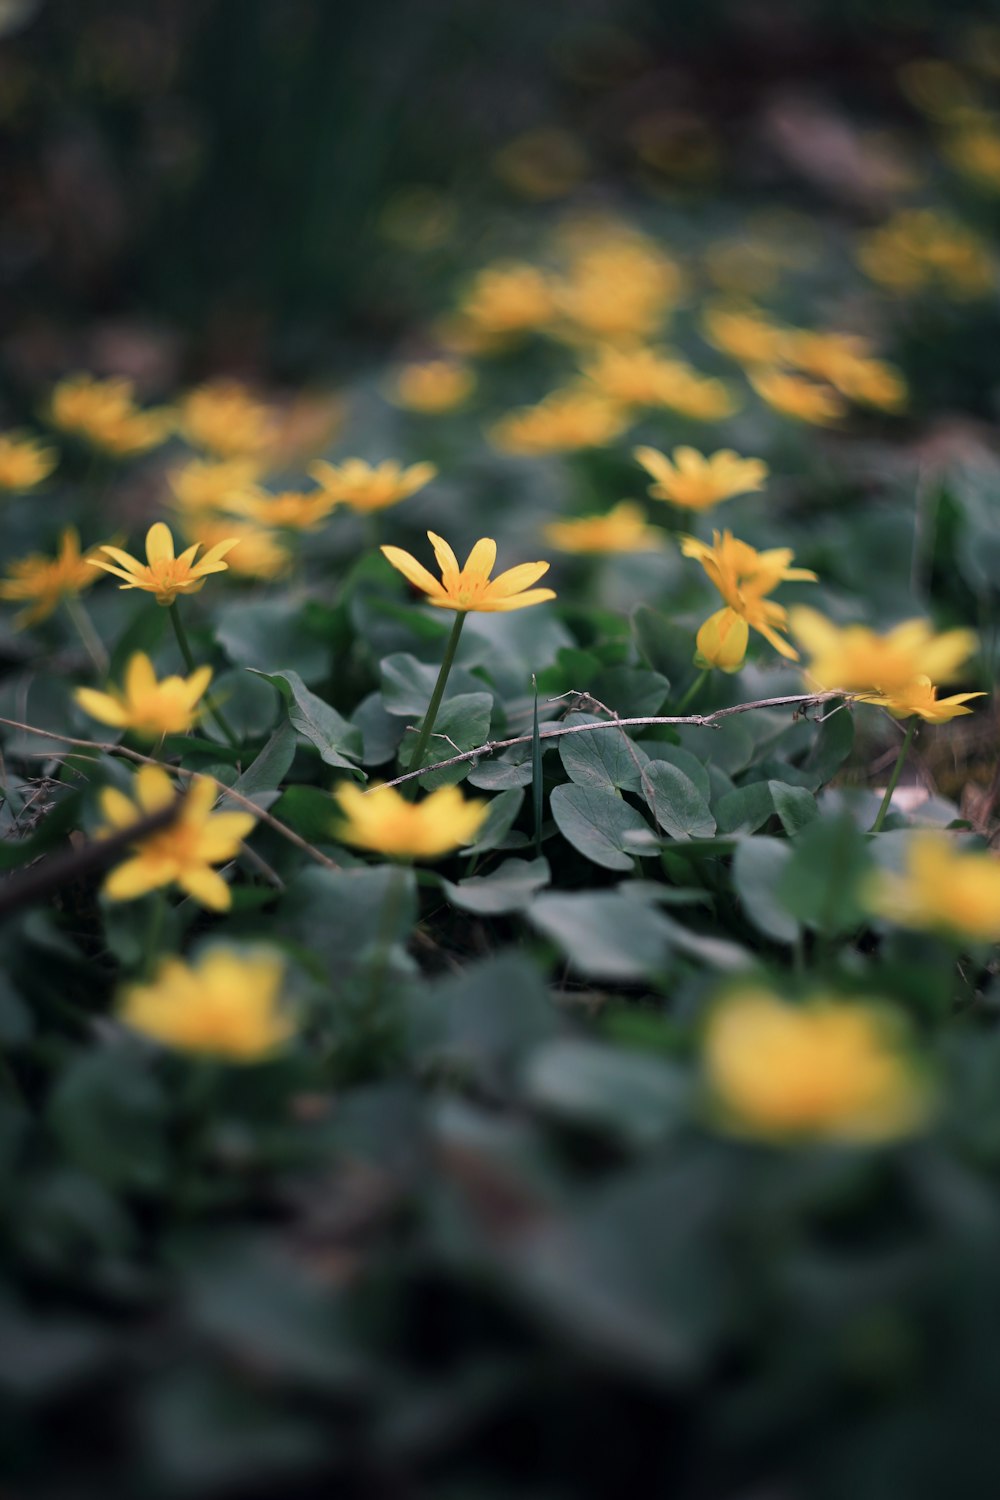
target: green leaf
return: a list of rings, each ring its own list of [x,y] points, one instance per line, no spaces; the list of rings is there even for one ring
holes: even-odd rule
[[[650,741],[646,748],[646,753],[657,762],[665,762],[674,766],[693,782],[699,792],[706,802],[712,802],[712,781],[709,768],[690,751],[661,741]]]
[[[623,731],[611,728],[561,737],[558,742],[559,755],[567,775],[578,785],[610,789],[638,790],[640,785],[640,769],[646,760],[646,753],[633,744]],[[608,719],[576,712],[565,721],[567,726],[586,723],[608,724]]]
[[[855,723],[852,711],[844,706],[832,712],[829,704],[825,706],[826,716],[820,727],[813,747],[803,766],[815,777],[814,790],[827,785],[852,751],[855,737]]]
[[[670,951],[670,926],[658,911],[613,892],[586,892],[571,894],[546,894],[535,899],[527,913],[532,925],[558,945],[573,968],[584,976],[606,980],[636,980],[662,976],[667,970]]]
[[[297,747],[297,730],[287,718],[275,731],[254,760],[233,785],[233,789],[248,797],[259,792],[278,788],[292,765]]]
[[[532,814],[534,844],[536,852],[540,857],[542,843],[543,805],[544,792],[543,781],[543,751],[541,740],[538,707],[538,689],[537,678],[532,678],[533,696],[531,756]]]
[[[521,1080],[529,1104],[553,1116],[604,1131],[636,1148],[649,1146],[664,1137],[683,1118],[691,1088],[683,1074],[661,1058],[581,1038],[555,1038],[537,1049],[528,1057]]]
[[[656,760],[650,762],[645,770],[644,789],[647,801],[659,825],[673,838],[680,839],[712,837],[716,831],[716,822],[702,793],[690,778],[675,765],[666,761]]]
[[[361,735],[355,726],[346,721],[339,713],[309,690],[295,671],[260,672],[250,669],[277,687],[286,701],[290,721],[294,728],[315,746],[324,762],[335,767],[356,771],[354,762],[360,758],[362,751]]]
[[[451,904],[463,910],[483,915],[495,915],[517,910],[526,906],[540,889],[549,883],[550,873],[547,861],[543,858],[530,861],[510,857],[488,876],[472,877],[454,884],[442,879],[441,885]]]
[[[48,1124],[68,1158],[101,1181],[117,1186],[148,1190],[163,1183],[168,1160],[164,1123],[166,1102],[157,1080],[141,1066],[134,1048],[85,1052],[73,1060],[60,1077],[49,1102]]]
[[[248,602],[241,600],[222,605],[218,612],[215,635],[234,665],[258,671],[262,674],[283,674],[289,663],[304,680],[313,682],[322,678],[328,670],[330,655],[328,642],[307,629],[306,614],[299,603],[285,596]]]
[[[594,679],[590,689],[595,699],[621,717],[653,716],[661,712],[669,694],[670,682],[658,673],[641,667],[615,666],[603,669]]]
[[[771,794],[774,809],[787,835],[793,836],[819,816],[816,800],[812,793],[806,789],[771,779],[767,784]]]
[[[742,832],[752,833],[765,824],[775,811],[773,798],[769,784],[765,782],[754,782],[737,788],[720,799],[716,806],[718,831],[723,834]]]
[[[789,842],[762,836],[743,839],[737,846],[732,865],[733,885],[747,915],[756,928],[767,937],[785,944],[793,944],[799,933],[799,924],[790,914],[777,892],[792,856],[792,849]]]
[[[870,868],[866,837],[846,813],[835,817],[816,818],[794,840],[792,856],[776,888],[777,897],[791,914],[812,928],[829,935],[851,932],[864,918],[864,909],[859,899],[859,884]]]
[[[167,623],[167,610],[150,600],[139,609],[117,641],[111,656],[108,669],[108,680],[116,683],[122,680],[125,666],[132,655],[138,652],[153,655],[163,640]]]
[[[396,717],[390,716],[385,710],[380,692],[372,692],[353,711],[353,722],[361,733],[363,745],[361,760],[366,767],[384,765],[396,755],[405,728]]]
[[[389,714],[419,721],[426,711],[438,676],[438,666],[424,663],[409,653],[396,653],[386,656],[380,663],[381,690],[384,709]],[[482,692],[485,684],[465,669],[457,665],[450,672],[444,702],[457,695]]]
[[[280,933],[323,955],[338,981],[369,957],[369,950],[388,941],[399,942],[409,933],[417,914],[415,884],[412,871],[386,865],[339,870],[312,867],[302,871],[286,888],[275,917]]]
[[[691,631],[676,624],[650,606],[640,603],[634,607],[631,616],[632,633],[639,651],[648,666],[668,680],[679,681],[689,672],[692,653],[692,638]]]
[[[520,811],[524,801],[524,790],[519,788],[512,788],[502,792],[491,800],[487,816],[473,844],[460,851],[463,855],[475,855],[501,847]]]
[[[639,813],[614,792],[571,784],[556,787],[549,798],[552,815],[563,837],[589,860],[605,868],[615,870],[632,870],[633,859],[626,851],[626,841],[630,834],[649,833],[649,826]]]
[[[448,758],[458,751],[470,750],[485,743],[489,738],[493,699],[489,692],[476,692],[448,698],[440,708],[425,755],[424,765]],[[418,784],[427,791],[459,783],[471,770],[471,762],[464,763],[422,775]],[[415,741],[415,735],[409,733],[402,741],[400,762],[410,770],[406,740]]]

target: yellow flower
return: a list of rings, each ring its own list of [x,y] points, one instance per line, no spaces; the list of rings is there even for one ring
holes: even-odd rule
[[[676,387],[678,362],[667,357],[661,350],[641,345],[623,348],[613,344],[603,344],[582,367],[585,376],[611,401],[630,406],[652,406],[668,404],[665,399]]]
[[[830,384],[853,401],[891,411],[897,410],[905,404],[907,389],[903,375],[892,366],[871,356],[869,341],[859,336],[835,333],[803,332],[791,333],[786,343],[785,358],[787,362]]]
[[[549,562],[524,563],[507,570],[491,581],[490,575],[496,559],[496,542],[486,538],[477,541],[460,571],[455,554],[449,544],[429,530],[427,535],[432,544],[442,574],[440,582],[409,553],[397,547],[385,545],[380,549],[390,564],[405,576],[409,582],[425,593],[429,604],[458,612],[506,612],[534,605],[556,597],[554,591],[547,588],[537,589],[530,587],[549,570]]]
[[[721,303],[711,303],[703,314],[703,330],[706,341],[729,355],[739,363],[749,365],[770,365],[782,359],[790,329],[770,319],[757,308],[733,306]]]
[[[234,493],[221,502],[220,509],[229,514],[246,517],[266,527],[296,531],[314,531],[319,529],[335,507],[336,502],[327,491],[321,489],[311,493],[288,491],[272,494],[260,489],[250,489]],[[229,565],[238,571],[238,551],[234,551]]]
[[[165,409],[142,410],[135,404],[133,382],[121,378],[99,379],[83,374],[65,378],[55,386],[51,396],[50,419],[56,427],[83,439],[93,446],[115,457],[127,457],[147,451],[165,441],[170,429],[170,413]]]
[[[197,669],[188,679],[174,675],[158,681],[152,663],[146,654],[139,652],[131,656],[125,668],[123,690],[111,689],[107,692],[81,687],[74,690],[74,699],[90,716],[115,728],[127,729],[147,739],[158,739],[166,734],[184,734],[190,730],[202,711],[197,707],[211,680],[212,669],[208,666]]]
[[[178,425],[181,432],[192,445],[224,458],[252,458],[265,454],[277,437],[274,410],[255,398],[240,381],[219,378],[195,388],[182,398],[178,414]]]
[[[232,902],[229,887],[212,865],[227,863],[238,855],[242,842],[255,827],[256,819],[250,814],[232,811],[212,812],[217,793],[213,781],[197,776],[185,793],[177,816],[168,826],[139,839],[131,856],[110,872],[102,888],[109,900],[128,901],[175,883],[198,903],[213,911],[229,910]],[[107,825],[101,831],[105,836],[127,830],[134,824],[170,806],[179,795],[167,772],[158,766],[144,765],[137,771],[133,782],[135,802],[115,787],[101,790],[100,806]]]
[[[424,362],[407,364],[398,369],[391,380],[387,392],[389,399],[402,408],[430,415],[451,411],[465,404],[477,382],[474,372],[467,366],[452,360],[437,359]]]
[[[167,480],[173,492],[179,509],[187,513],[222,509],[232,496],[255,490],[254,482],[260,472],[258,463],[251,459],[203,460],[194,459],[167,474]]]
[[[125,580],[122,589],[140,589],[154,594],[159,605],[170,606],[179,594],[189,594],[201,590],[208,575],[227,570],[228,565],[222,559],[238,540],[231,535],[213,544],[198,562],[193,561],[201,544],[195,543],[179,556],[175,558],[173,537],[168,526],[161,521],[149,528],[146,539],[147,563],[143,563],[128,553],[110,544],[104,544],[99,548],[114,561],[92,559],[90,564]]]
[[[701,421],[722,420],[739,409],[740,401],[729,386],[717,378],[704,376],[682,361],[672,361],[659,396],[660,404],[689,418]]]
[[[227,555],[227,566],[232,576],[252,579],[268,580],[280,577],[288,571],[292,563],[292,554],[275,533],[250,521],[231,519],[192,518],[186,524],[185,533],[189,540],[198,542],[207,549],[206,555],[223,542],[229,542],[233,545]]]
[[[959,170],[982,187],[992,192],[1000,190],[1000,135],[995,124],[991,124],[960,131],[946,143],[945,152]]]
[[[50,558],[42,554],[32,554],[9,564],[6,580],[0,581],[0,598],[12,602],[26,602],[31,606],[14,617],[14,624],[19,627],[36,623],[50,616],[64,599],[76,596],[97,581],[91,567],[92,553],[81,555],[78,531],[71,527],[63,531],[57,556]]]
[[[705,1069],[719,1124],[734,1133],[775,1141],[814,1140],[863,1143],[887,1141],[912,1133],[924,1123],[930,1104],[928,1091],[907,1051],[908,1037],[900,1018],[880,1008],[819,996],[802,1006],[789,1005],[764,989],[746,989],[724,998],[710,1015],[705,1042]]]
[[[544,534],[549,541],[563,551],[574,553],[624,553],[660,549],[665,545],[661,531],[647,524],[642,508],[631,501],[622,501],[605,514],[551,522],[544,527]]]
[[[872,912],[906,928],[941,933],[959,940],[994,944],[1000,942],[1000,862],[992,852],[962,852],[944,831],[917,831],[907,839],[904,873],[875,872],[864,886],[864,899]]]
[[[202,955],[195,966],[173,957],[163,961],[153,982],[131,986],[123,995],[119,1013],[124,1024],[162,1044],[184,1051],[218,1057],[234,1063],[253,1063],[270,1055],[290,1038],[294,1030],[292,1019],[281,1007],[283,959],[272,950],[251,950],[244,953],[218,947]]]
[[[39,440],[24,432],[12,431],[0,434],[0,490],[11,492],[22,492],[33,488],[43,481],[55,468],[58,461],[58,454],[54,448],[43,445]]]
[[[932,722],[940,722],[971,711],[963,706],[966,700],[983,694],[963,694],[937,701],[933,680],[950,680],[977,648],[977,638],[971,630],[955,629],[936,636],[928,621],[917,619],[904,622],[882,635],[861,624],[839,627],[813,609],[801,606],[792,609],[790,617],[794,635],[812,656],[806,675],[812,685],[831,690],[839,688],[885,707],[900,719],[916,714]]]
[[[733,450],[720,450],[708,457],[690,447],[682,446],[675,449],[671,459],[653,447],[639,447],[634,450],[634,456],[656,482],[649,487],[649,494],[654,498],[671,501],[676,505],[698,512],[709,510],[717,504],[740,494],[761,490],[768,476],[768,466],[760,459],[742,459]]]
[[[745,618],[727,606],[710,616],[697,631],[695,663],[703,668],[714,668],[729,673],[738,671],[743,666],[749,641],[749,627]]]
[[[885,224],[869,232],[858,247],[858,261],[865,273],[891,291],[904,295],[937,287],[955,299],[962,300],[983,296],[995,286],[996,274],[990,251],[984,241],[963,225],[930,209],[900,211]]]
[[[409,859],[437,859],[471,843],[488,815],[489,803],[482,799],[465,800],[458,787],[447,786],[433,792],[418,803],[409,801],[393,787],[376,787],[366,793],[352,783],[343,783],[333,794],[346,820],[335,831],[342,842],[388,856]]]
[[[653,244],[637,233],[619,229],[589,237],[575,256],[568,275],[554,285],[555,309],[564,322],[552,330],[573,341],[598,339],[614,342],[633,342],[647,337],[665,318],[678,299],[683,281],[676,264]]]
[[[406,499],[427,485],[437,474],[436,465],[426,462],[418,463],[405,468],[396,460],[386,460],[375,466],[361,459],[351,458],[338,465],[321,460],[310,465],[309,473],[319,483],[330,500],[336,503],[344,503],[358,513],[372,513],[391,507]]]
[[[817,575],[810,570],[790,567],[793,556],[791,549],[780,548],[759,552],[727,531],[713,531],[712,546],[690,536],[681,537],[682,555],[698,560],[725,602],[726,609],[711,617],[699,633],[698,646],[701,653],[704,633],[704,665],[722,665],[711,660],[712,651],[726,660],[725,670],[735,670],[741,663],[732,660],[741,633],[728,616],[736,615],[761,634],[784,657],[796,660],[798,654],[779,632],[787,630],[787,610],[766,597],[783,581],[814,581]]]
[[[575,389],[554,391],[536,405],[516,409],[492,425],[488,434],[491,442],[500,451],[519,455],[532,456],[571,451],[605,445],[619,435],[629,424],[621,406],[596,393]]]
[[[486,267],[474,278],[459,306],[459,318],[489,339],[504,340],[541,328],[550,320],[553,312],[552,289],[548,278],[539,268],[524,262],[508,262]]]
[[[845,414],[843,399],[830,387],[818,384],[786,371],[775,369],[756,369],[748,371],[747,377],[759,396],[775,410],[794,419],[818,425],[832,425]]]

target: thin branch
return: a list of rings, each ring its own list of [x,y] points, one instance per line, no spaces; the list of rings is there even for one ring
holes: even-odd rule
[[[203,777],[213,783],[221,794],[240,805],[316,862],[330,869],[341,869],[339,865],[250,799],[214,777],[203,772],[190,770],[177,764],[168,768],[185,778]],[[162,767],[162,762],[122,745],[106,742],[98,742],[64,735],[23,722],[0,716],[0,725],[16,729],[65,744],[124,758],[137,763]]]
[[[707,728],[718,728],[721,719],[761,709],[791,707],[801,712],[834,700],[860,701],[856,695],[834,690],[808,694],[790,695],[752,701],[716,710],[710,714],[682,716],[648,716],[611,719],[580,724],[547,726],[540,729],[540,739],[549,740],[572,734],[591,732],[604,729],[625,729],[680,725]],[[490,741],[449,758],[406,773],[381,785],[394,787],[429,773],[485,757],[518,745],[531,743],[532,735],[526,734],[498,741]],[[579,694],[584,700],[589,695]]]

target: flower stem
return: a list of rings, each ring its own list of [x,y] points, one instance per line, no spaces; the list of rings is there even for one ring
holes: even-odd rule
[[[914,715],[907,730],[881,804],[878,813],[870,831],[874,833],[881,831],[909,751],[917,726],[917,719]]]
[[[466,617],[466,611],[456,611],[454,623],[445,649],[445,653],[434,689],[409,764],[410,770],[416,770],[421,764],[431,736],[453,663]],[[415,796],[417,783],[415,779],[410,785]]]
[[[167,610],[182,657],[189,673],[195,672],[197,667],[181,617],[180,612],[175,601]],[[206,695],[205,706],[231,747],[238,748],[240,742],[228,723],[218,705],[210,696]]]
[[[99,675],[106,676],[109,666],[109,657],[95,629],[88,613],[80,600],[70,595],[65,595],[63,601],[66,611],[84,647],[91,659]]]
[[[708,670],[703,669],[697,675],[676,707],[675,712],[678,716],[683,715],[702,687],[709,676]]]

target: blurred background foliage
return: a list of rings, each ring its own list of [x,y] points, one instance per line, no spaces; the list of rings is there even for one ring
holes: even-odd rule
[[[164,0],[139,6],[126,0],[7,0],[0,18],[0,278],[8,311],[5,362],[14,380],[49,375],[70,363],[131,364],[154,385],[222,365],[298,377],[346,360],[351,346],[391,337],[429,307],[500,227],[514,239],[517,202],[496,168],[496,151],[519,133],[554,126],[569,130],[586,153],[591,196],[619,201],[654,177],[669,196],[726,192],[736,205],[778,185],[806,201],[823,176],[789,171],[788,148],[769,113],[791,91],[801,91],[883,124],[904,109],[890,82],[899,63],[931,49],[954,14],[932,1],[754,4],[741,0],[583,0],[574,4],[487,6],[476,0],[373,0],[354,6],[314,0]],[[872,212],[859,183],[853,210]],[[91,327],[90,346],[72,340],[83,324]]]

